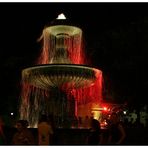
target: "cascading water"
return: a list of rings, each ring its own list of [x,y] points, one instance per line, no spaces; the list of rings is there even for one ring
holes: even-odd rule
[[[60,24],[58,19],[58,24],[52,25],[44,29],[42,37],[43,41],[43,48],[40,56],[37,61],[37,65],[27,68],[22,71],[22,90],[21,97],[20,114],[20,118],[23,119],[28,120],[30,127],[36,127],[41,114],[45,114],[48,116],[53,115],[55,123],[57,127],[64,127],[65,123],[67,123],[71,126],[75,119],[79,117],[92,116],[92,108],[97,107],[102,99],[102,71],[85,65],[88,63],[85,57],[85,52],[82,47],[82,31],[80,28],[73,26]]]

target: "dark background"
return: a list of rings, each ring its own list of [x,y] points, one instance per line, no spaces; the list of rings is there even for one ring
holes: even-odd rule
[[[41,48],[41,43],[37,42],[37,40],[40,36],[44,27],[48,25],[52,21],[61,13],[64,13],[69,20],[70,21],[83,29],[83,35],[85,39],[85,50],[92,62],[90,66],[92,66],[102,70],[104,78],[104,89],[105,95],[104,100],[116,103],[128,103],[129,105],[137,107],[143,104],[147,104],[148,82],[148,27],[148,3],[80,3],[55,3],[0,3],[0,64],[1,68],[0,73],[1,90],[0,101],[0,114],[8,114],[11,112],[18,113],[21,87],[20,83],[21,81],[21,71],[26,67],[33,65],[38,55]]]

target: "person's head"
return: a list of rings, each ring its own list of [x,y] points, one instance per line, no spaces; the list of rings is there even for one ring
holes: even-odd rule
[[[44,114],[42,114],[40,118],[39,122],[47,122],[48,120],[46,115]]]
[[[16,124],[16,127],[18,131],[20,131],[26,128],[27,128],[28,124],[28,121],[26,120],[18,120]]]
[[[91,121],[91,125],[92,129],[96,130],[100,130],[100,122],[97,120],[96,119],[92,119]]]
[[[115,123],[119,122],[119,117],[117,113],[113,112],[110,117],[110,121],[113,123]]]

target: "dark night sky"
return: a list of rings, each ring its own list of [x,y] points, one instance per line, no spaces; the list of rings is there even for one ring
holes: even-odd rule
[[[9,112],[14,112],[17,110],[19,101],[20,89],[21,72],[23,68],[32,66],[39,52],[41,44],[36,41],[40,37],[43,28],[56,18],[59,13],[64,13],[71,22],[82,28],[85,39],[85,49],[92,61],[92,66],[102,70],[104,76],[105,86],[109,95],[119,102],[128,102],[134,104],[140,104],[147,103],[148,95],[147,97],[148,79],[148,29],[148,3],[74,3],[69,3],[0,3],[0,62],[1,66],[0,77],[1,84],[0,109],[0,113],[3,114]]]

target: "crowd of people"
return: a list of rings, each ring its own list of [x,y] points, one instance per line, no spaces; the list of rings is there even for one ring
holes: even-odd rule
[[[89,131],[89,136],[87,138],[87,144],[90,145],[115,145],[124,144],[124,141],[126,137],[126,132],[124,127],[117,113],[112,113],[110,116],[110,117],[108,121],[108,132],[107,136],[105,135],[104,134],[101,129],[100,122],[98,120],[94,119],[92,119],[91,124],[90,133]]]
[[[85,120],[82,120],[79,116],[78,119],[78,126],[80,127],[85,123],[84,127],[89,130],[86,140],[85,142],[84,140],[84,144],[91,145],[108,145],[124,144],[124,143],[126,136],[126,127],[131,127],[129,128],[135,127],[139,127],[140,124],[142,128],[143,127],[147,127],[148,122],[147,107],[143,107],[138,114],[135,109],[134,109],[125,113],[121,114],[114,112],[111,113],[107,121],[107,135],[104,135],[104,134],[101,129],[101,123],[96,119],[86,116]],[[15,125],[15,131],[11,138],[11,145],[50,145],[54,144],[53,141],[54,134],[55,130],[55,127],[52,119],[51,119],[45,115],[41,115],[37,127],[37,139],[35,138],[33,133],[32,132],[28,127],[28,121],[26,120],[18,120]],[[4,123],[2,118],[0,116],[0,145],[7,145],[7,138],[3,130],[5,124]]]
[[[50,120],[47,119],[50,119],[45,116],[47,115],[42,115],[38,123],[37,132],[37,136],[38,138],[36,139],[32,131],[28,127],[29,125],[27,120],[18,120],[15,125],[15,131],[13,131],[14,133],[9,140],[11,142],[8,142],[8,136],[7,138],[4,132],[4,123],[2,118],[0,116],[0,145],[7,145],[8,143],[12,145],[48,145],[52,144],[52,136],[54,132],[54,128]],[[12,132],[11,130],[10,132]]]
[[[16,130],[12,136],[11,143],[11,145],[52,145],[53,143],[53,137],[55,128],[53,125],[53,124],[46,115],[42,115],[38,123],[37,132],[37,142],[36,140],[33,133],[32,132],[28,127],[28,121],[26,120],[19,120],[17,121],[15,126]],[[84,144],[90,145],[113,144],[122,144],[125,138],[126,134],[124,128],[120,122],[120,121],[117,114],[113,114],[110,116],[108,132],[107,140],[103,133],[101,129],[100,122],[97,120],[92,118],[88,134],[86,140],[85,142],[84,140]],[[5,140],[5,135],[3,132],[3,128],[4,124],[1,118],[0,123],[0,145],[5,145],[7,144]]]

